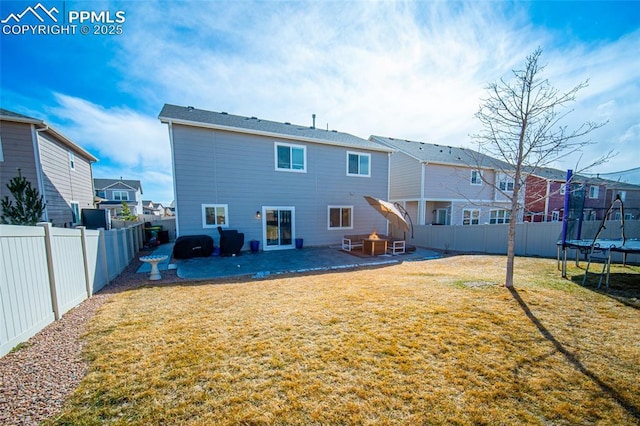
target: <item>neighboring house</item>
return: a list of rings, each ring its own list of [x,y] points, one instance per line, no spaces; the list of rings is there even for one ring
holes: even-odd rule
[[[491,223],[506,223],[510,221],[510,203],[504,195],[513,191],[513,179],[501,171],[507,169],[506,165],[492,158],[468,149],[386,137],[371,136],[369,140],[392,148],[396,151],[391,155],[390,200],[401,204],[409,213],[415,225],[435,224],[440,225],[465,225]],[[493,186],[499,187],[505,194]]]
[[[392,149],[349,134],[304,126],[171,105],[165,105],[159,116],[160,121],[168,125],[172,154],[177,232],[178,236],[206,234],[218,241],[218,227],[233,229],[245,234],[245,248],[250,240],[258,240],[264,250],[294,248],[296,238],[303,238],[305,245],[326,245],[339,243],[344,234],[379,232],[386,232],[387,221],[365,201],[366,195],[384,199],[388,198],[389,155]]]
[[[116,217],[122,213],[122,203],[126,202],[130,210],[133,215],[139,215],[143,214],[142,189],[141,182],[137,180],[112,179],[94,178],[95,195],[101,199],[99,206],[100,209],[110,210],[109,211],[111,217]]]
[[[17,169],[21,170],[22,175],[35,187],[44,198],[46,208],[42,219],[59,227],[80,224],[82,208],[94,208],[94,196],[92,176],[92,163],[98,161],[95,157],[43,121],[0,108],[0,198],[11,195],[6,185],[13,178],[18,175]]]
[[[561,221],[564,216],[564,208],[567,171],[548,168],[539,168],[528,176],[526,182],[525,213],[525,221],[540,222]],[[572,178],[572,183],[578,185],[584,192],[583,221],[602,220],[614,199],[619,195],[624,204],[626,220],[638,219],[640,215],[640,186],[593,177],[587,177],[575,174]],[[620,219],[620,211],[618,209],[609,220]]]
[[[567,171],[563,171],[555,169],[540,167],[527,176],[525,183],[526,188],[525,197],[525,207],[524,220],[530,222],[542,222],[561,221],[564,216],[564,208]]]
[[[155,203],[149,200],[142,200],[143,208],[143,214],[147,215],[160,216],[165,216],[165,210],[164,206],[160,203]]]

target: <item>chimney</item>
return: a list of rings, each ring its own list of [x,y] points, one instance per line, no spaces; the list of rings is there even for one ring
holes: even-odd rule
[[[316,114],[314,114],[316,113],[312,114],[312,118],[313,122],[312,127],[313,128],[315,129],[316,125],[315,127]]]

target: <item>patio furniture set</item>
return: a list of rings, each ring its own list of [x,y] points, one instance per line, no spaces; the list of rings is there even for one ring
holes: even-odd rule
[[[393,255],[404,254],[406,251],[406,243],[404,240],[380,234],[375,234],[345,235],[342,240],[342,249],[349,252],[356,250],[362,250],[363,254],[372,256],[376,256],[389,253]]]

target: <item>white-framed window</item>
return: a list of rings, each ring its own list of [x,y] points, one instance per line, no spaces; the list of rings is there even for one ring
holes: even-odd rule
[[[472,225],[479,224],[480,210],[478,209],[464,209],[463,212],[463,225]]]
[[[328,206],[328,230],[353,229],[353,206]]]
[[[565,195],[566,191],[566,184],[561,184],[560,189],[560,195]]]
[[[302,145],[297,145],[277,142],[275,145],[275,168],[279,171],[289,171],[306,173],[306,146]]]
[[[349,152],[348,150],[347,155],[347,176],[353,176],[370,177],[371,175],[370,165],[371,161],[371,155],[367,153]]]
[[[73,152],[69,151],[68,154],[69,162],[69,166],[71,170],[75,170],[75,156]]]
[[[470,181],[471,185],[482,185],[482,178],[481,171],[479,170],[472,170],[471,173],[471,177]]]
[[[618,190],[617,195],[623,203],[624,201],[625,203],[626,195],[626,191],[619,191]]]
[[[71,209],[72,213],[72,223],[75,225],[79,225],[81,222],[79,203],[75,201],[71,201],[70,204]]]
[[[599,187],[595,185],[593,185],[589,187],[589,198],[593,199],[597,199],[599,194]]]
[[[501,174],[499,177],[498,186],[501,191],[510,192],[514,191],[514,184],[515,180],[511,177],[505,174]]]
[[[202,204],[202,228],[216,228],[220,226],[224,228],[228,227],[228,204]]]
[[[502,209],[500,210],[491,210],[490,215],[490,219],[489,223],[492,224],[505,224],[510,222],[510,212],[511,211]]]
[[[558,222],[560,219],[560,212],[556,210],[554,211],[552,211],[551,217],[551,221],[554,222]]]
[[[1,134],[0,137],[0,162],[3,162],[4,160],[3,154],[2,141]]]
[[[113,194],[113,200],[118,201],[129,201],[129,192],[127,191],[122,191],[114,190],[112,194]]]

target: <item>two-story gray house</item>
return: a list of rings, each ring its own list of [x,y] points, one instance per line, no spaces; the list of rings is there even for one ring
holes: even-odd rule
[[[94,181],[95,194],[101,201],[99,205],[100,209],[108,210],[110,217],[116,217],[122,213],[123,206],[122,202],[126,202],[130,210],[133,215],[139,215],[143,214],[142,186],[140,180],[126,180],[121,178],[119,179],[95,178]]]
[[[432,224],[447,225],[469,225],[489,223],[506,223],[510,221],[510,204],[507,197],[513,190],[514,181],[506,171],[509,166],[490,157],[468,149],[388,137],[370,136],[370,141],[392,148],[396,151],[391,155],[390,200],[402,204],[410,214],[415,224],[422,225]]]
[[[47,207],[41,220],[51,222],[55,226],[72,226],[81,223],[81,209],[94,208],[94,196],[92,176],[92,164],[98,160],[91,154],[76,144],[42,120],[30,117],[0,108],[0,198],[13,197],[5,185],[20,172],[43,197]]]
[[[159,115],[160,121],[168,125],[172,156],[177,236],[205,234],[218,239],[218,226],[245,233],[245,242],[256,240],[261,242],[260,247],[265,250],[295,248],[295,239],[303,239],[305,246],[338,244],[345,233],[387,232],[387,221],[366,202],[365,195],[384,199],[388,198],[389,160],[391,148],[345,133],[292,124],[166,104]]]

